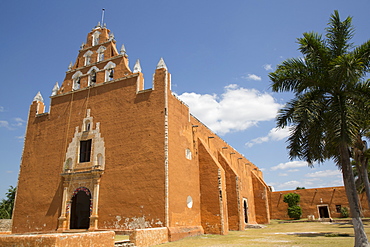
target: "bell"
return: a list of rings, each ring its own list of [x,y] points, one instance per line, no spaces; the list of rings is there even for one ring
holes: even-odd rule
[[[114,72],[113,68],[112,70],[111,68],[109,75],[110,78],[113,78]]]
[[[96,81],[96,74],[94,73],[91,78],[91,81],[95,83]]]

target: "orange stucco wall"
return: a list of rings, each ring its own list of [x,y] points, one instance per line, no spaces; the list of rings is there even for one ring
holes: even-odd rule
[[[99,228],[119,228],[123,224],[131,224],[132,218],[140,218],[151,223],[164,222],[164,155],[163,147],[164,123],[163,119],[164,111],[163,97],[156,91],[135,94],[136,88],[136,77],[126,80],[58,97],[52,99],[51,113],[41,117],[35,117],[33,110],[35,104],[32,104],[18,188],[17,200],[23,203],[17,203],[14,218],[15,232],[33,230],[37,228],[41,230],[56,230],[56,218],[60,212],[62,191],[61,186],[62,181],[60,175],[62,171],[66,146],[71,140],[76,126],[81,126],[86,109],[90,109],[95,123],[100,122],[101,134],[105,142],[105,148],[110,151],[106,153],[106,168],[101,180],[99,210]]]
[[[314,215],[315,219],[320,218],[318,207],[321,206],[327,206],[331,218],[337,218],[342,217],[341,213],[337,212],[336,205],[349,208],[349,206],[344,187],[340,186],[341,187],[332,187],[309,189],[297,190],[283,191],[269,192],[269,198],[271,219],[289,219],[287,212],[288,204],[283,202],[284,195],[290,193],[295,193],[300,195],[300,200],[299,205],[302,209],[302,218],[308,218],[309,215]],[[362,194],[359,197],[362,210],[364,216],[369,218],[370,213],[366,199],[366,195]]]

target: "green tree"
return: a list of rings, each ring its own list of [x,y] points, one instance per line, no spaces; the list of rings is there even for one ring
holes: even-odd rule
[[[294,219],[297,220],[301,218],[302,214],[302,210],[300,206],[296,205],[293,206],[289,207],[288,208],[288,213],[289,217]]]
[[[300,195],[295,193],[289,193],[284,195],[283,201],[288,204],[288,207],[291,207],[297,205],[300,201]]]
[[[11,219],[14,205],[16,191],[16,187],[10,186],[7,193],[6,194],[6,198],[8,199],[2,199],[2,201],[0,203],[0,219]]]
[[[282,62],[269,76],[272,82],[272,90],[276,92],[293,92],[296,96],[282,108],[277,117],[277,126],[282,128],[290,126],[291,132],[288,141],[289,155],[291,159],[297,158],[306,160],[311,167],[314,162],[321,163],[328,159],[333,159],[341,170],[351,213],[355,234],[355,246],[369,246],[367,238],[360,215],[360,210],[350,158],[350,149],[354,144],[360,131],[361,119],[358,115],[360,111],[369,112],[370,81],[364,79],[369,71],[370,55],[370,40],[359,46],[355,47],[350,41],[354,34],[351,17],[347,17],[344,21],[340,20],[338,11],[334,11],[330,18],[326,32],[325,38],[314,32],[304,33],[302,38],[298,39],[299,49],[304,57],[288,59]]]
[[[287,209],[289,217],[295,219],[300,219],[300,218],[302,214],[302,210],[300,206],[298,206],[298,204],[300,200],[300,195],[295,193],[289,193],[284,195],[283,201],[288,204],[288,209]]]

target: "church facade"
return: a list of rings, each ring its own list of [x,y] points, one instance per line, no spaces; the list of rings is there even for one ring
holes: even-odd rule
[[[202,233],[225,234],[230,230],[243,230],[247,224],[269,223],[268,187],[263,180],[261,171],[253,164],[224,141],[191,114],[188,106],[171,92],[171,76],[162,58],[155,69],[151,88],[144,90],[144,78],[138,61],[131,71],[124,45],[118,52],[114,37],[105,26],[97,25],[87,36],[87,41],[80,49],[75,63],[70,65],[62,84],[54,86],[51,96],[50,111],[46,112],[41,93],[37,94],[30,107],[13,218],[13,233],[68,231],[76,229],[128,231],[136,229],[167,227],[173,240],[188,234],[193,235]]]

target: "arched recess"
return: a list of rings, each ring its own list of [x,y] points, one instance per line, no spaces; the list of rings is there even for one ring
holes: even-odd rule
[[[243,198],[243,205],[244,219],[244,223],[247,224],[248,224],[248,200],[245,198]]]
[[[106,70],[105,77],[105,81],[113,80],[114,69],[116,66],[116,64],[110,61],[104,68],[105,72]]]
[[[73,90],[77,90],[80,89],[80,80],[82,75],[83,75],[81,71],[77,71],[75,74],[74,73],[72,77],[73,83]]]
[[[100,62],[104,60],[104,53],[106,49],[106,47],[102,46],[100,46],[97,51],[97,62]]]
[[[83,55],[85,58],[85,60],[84,65],[86,66],[90,64],[91,62],[91,56],[93,53],[93,52],[89,50],[90,51],[88,51]]]
[[[79,187],[74,191],[71,202],[70,223],[70,229],[89,229],[90,225],[90,218],[92,206],[91,201],[91,195],[90,190],[84,187]]]
[[[100,70],[95,66],[91,67],[87,73],[88,75],[88,86],[90,86],[96,83],[97,77],[97,72]]]
[[[92,46],[98,45],[99,43],[99,37],[101,33],[98,31],[97,31],[93,33],[92,36]]]

